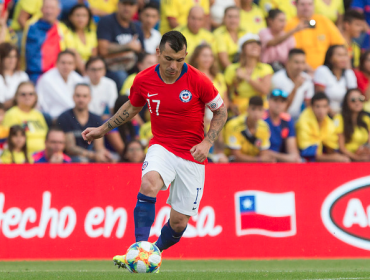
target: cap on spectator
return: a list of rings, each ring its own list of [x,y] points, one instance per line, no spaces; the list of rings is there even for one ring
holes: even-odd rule
[[[277,98],[281,97],[279,98],[287,99],[289,95],[289,93],[283,90],[279,89],[273,89],[270,94],[270,98]]]
[[[239,53],[242,50],[243,46],[247,43],[256,42],[260,43],[260,39],[259,35],[251,33],[248,33],[241,37],[238,42],[239,48]]]
[[[120,3],[126,3],[133,4],[137,4],[137,0],[119,0]]]

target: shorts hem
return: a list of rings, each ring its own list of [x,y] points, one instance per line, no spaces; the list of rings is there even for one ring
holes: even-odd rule
[[[168,189],[171,183],[170,181],[167,185],[167,183],[164,178],[163,173],[162,175],[161,171],[156,168],[150,168],[150,169],[143,171],[142,174],[141,178],[143,178],[145,174],[146,174],[151,171],[155,171],[156,172],[160,175],[162,180],[163,180],[164,184],[160,190],[163,190],[164,191]]]
[[[180,210],[174,207],[170,204],[169,204],[173,210],[174,210],[180,213],[181,214],[189,216],[196,216],[198,213],[198,209],[199,209],[197,206],[196,212],[191,212]]]

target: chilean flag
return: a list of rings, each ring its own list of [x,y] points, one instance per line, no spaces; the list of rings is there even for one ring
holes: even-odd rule
[[[263,235],[273,237],[281,237],[292,236],[296,234],[296,226],[295,199],[294,192],[280,193],[269,193],[261,191],[244,191],[235,193],[236,223],[236,232],[238,236],[253,234]]]

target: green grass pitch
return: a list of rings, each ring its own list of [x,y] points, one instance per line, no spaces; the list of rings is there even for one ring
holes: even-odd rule
[[[200,279],[250,279],[255,280],[264,279],[304,279],[308,280],[319,279],[370,279],[370,260],[358,259],[354,260],[249,260],[245,261],[239,260],[210,260],[204,261],[198,260],[191,261],[185,260],[165,260],[162,265],[161,270],[159,274],[131,274],[126,270],[116,268],[111,261],[47,261],[33,262],[29,261],[17,262],[0,262],[0,279],[10,279],[19,280],[23,279],[32,280],[51,280],[74,279],[83,280],[100,279],[104,280],[129,279],[167,279],[176,280],[187,279],[191,280]]]

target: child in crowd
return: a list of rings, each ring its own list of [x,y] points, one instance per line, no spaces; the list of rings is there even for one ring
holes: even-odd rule
[[[28,163],[33,163],[32,157],[28,155],[27,147],[25,130],[19,125],[15,125],[10,128],[9,133],[7,144],[8,148],[4,150],[4,152],[0,158],[0,162],[8,164],[13,163],[19,164]]]

